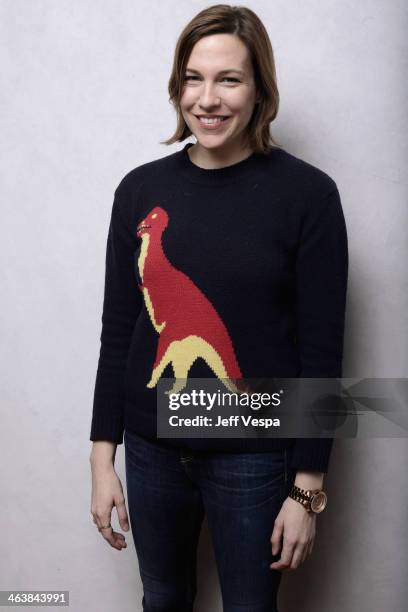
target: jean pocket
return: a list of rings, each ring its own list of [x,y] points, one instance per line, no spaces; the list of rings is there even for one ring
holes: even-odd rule
[[[266,489],[270,487],[283,486],[285,479],[285,458],[282,450],[269,453],[245,453],[233,455],[227,455],[219,456],[210,461],[208,475],[209,479],[217,483],[217,486],[225,490],[236,491],[244,490],[249,491],[253,491]]]

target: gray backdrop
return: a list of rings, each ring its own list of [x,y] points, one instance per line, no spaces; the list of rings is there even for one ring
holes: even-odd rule
[[[120,552],[109,547],[90,520],[89,430],[100,333],[106,239],[114,188],[126,172],[138,165],[177,150],[183,145],[165,146],[158,143],[173,133],[174,114],[168,101],[167,86],[177,36],[190,18],[210,3],[181,0],[1,0],[1,155],[2,355],[1,498],[2,554],[0,558],[0,589],[69,589],[74,612],[141,611],[141,581],[130,531],[126,535],[128,548]],[[247,3],[266,24],[275,52],[282,106],[273,127],[277,139],[290,152],[322,168],[337,181],[348,228],[350,264],[344,363],[344,377],[407,377],[407,214],[406,143],[407,5],[403,0],[350,2],[343,0],[279,0],[251,1]],[[282,612],[405,611],[407,594],[407,492],[405,470],[408,459],[407,439],[389,439],[336,441],[325,483],[329,499],[328,509],[317,521],[317,537],[312,557],[296,571],[284,574],[280,599]],[[198,612],[222,610],[219,586],[206,522],[200,539]],[[117,453],[117,470],[125,486],[124,453],[121,445]]]

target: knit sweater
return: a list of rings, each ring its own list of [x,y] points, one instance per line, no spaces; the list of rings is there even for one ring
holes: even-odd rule
[[[333,443],[333,438],[198,438],[170,439],[157,436],[157,384],[160,377],[178,377],[177,364],[181,360],[188,377],[218,376],[227,362],[245,378],[271,377],[341,378],[348,267],[347,233],[339,192],[333,179],[320,169],[280,148],[273,148],[268,154],[254,153],[242,161],[217,169],[204,169],[193,163],[187,152],[191,142],[176,152],[136,167],[125,175],[115,190],[106,247],[105,282],[99,357],[95,383],[90,441],[107,440],[121,445],[125,428],[163,446],[224,453],[267,452],[284,448],[291,449],[291,468],[327,472]],[[184,341],[193,336],[200,341],[193,344]]]

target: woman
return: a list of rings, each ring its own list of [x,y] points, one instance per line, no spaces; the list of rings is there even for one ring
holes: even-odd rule
[[[336,183],[324,172],[284,151],[271,139],[270,124],[278,112],[278,94],[272,48],[266,30],[257,16],[249,8],[218,5],[203,10],[183,29],[177,44],[168,92],[179,116],[176,133],[165,144],[180,142],[193,135],[197,141],[174,153],[137,167],[123,178],[115,192],[108,238],[100,356],[96,378],[91,436],[92,497],[91,514],[102,536],[119,551],[126,546],[125,538],[110,525],[112,507],[116,507],[121,528],[130,529],[122,487],[114,468],[115,447],[124,440],[129,513],[144,591],[143,611],[192,611],[196,592],[196,551],[202,521],[205,513],[213,541],[225,612],[277,610],[277,594],[282,571],[297,568],[312,552],[316,529],[316,514],[325,507],[324,481],[333,439],[303,438],[158,438],[156,404],[160,380],[174,377],[176,390],[186,378],[217,377],[221,381],[252,377],[341,377],[348,258],[346,227]]]

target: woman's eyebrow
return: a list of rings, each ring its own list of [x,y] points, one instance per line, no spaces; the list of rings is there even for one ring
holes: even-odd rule
[[[240,74],[240,75],[244,75],[244,72],[240,70],[236,69],[225,69],[223,70],[222,70],[217,73],[219,75],[234,72]],[[190,68],[186,68],[186,71],[192,72],[194,73],[199,74],[201,73],[197,70]]]

